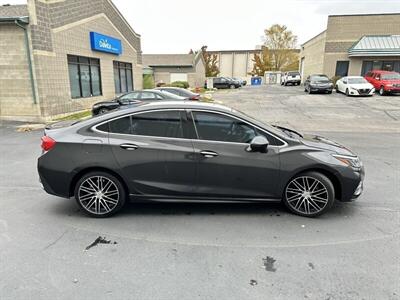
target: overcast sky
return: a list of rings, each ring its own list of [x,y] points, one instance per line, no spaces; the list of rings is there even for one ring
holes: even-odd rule
[[[326,29],[327,16],[331,14],[378,13],[400,12],[400,0],[200,0],[114,0],[114,2],[136,32],[142,35],[142,49],[144,53],[187,53],[191,49],[197,50],[203,45],[208,45],[209,50],[252,49],[262,43],[263,30],[275,23],[284,24],[298,36],[299,45]],[[0,4],[11,3],[9,4],[26,3],[26,0],[0,0]]]

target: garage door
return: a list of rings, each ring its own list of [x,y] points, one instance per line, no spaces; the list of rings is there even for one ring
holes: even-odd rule
[[[170,76],[170,82],[181,81],[188,81],[187,74],[185,73],[171,73]]]

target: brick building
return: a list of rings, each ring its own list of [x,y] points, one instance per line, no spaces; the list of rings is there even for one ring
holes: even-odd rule
[[[142,66],[141,37],[135,32],[110,0],[28,0],[27,5],[5,5],[0,7],[0,118],[7,119],[34,121],[40,121],[89,108],[94,102],[115,97],[116,94],[142,88]]]
[[[300,62],[300,69],[304,80],[309,74],[323,73],[329,76],[363,75],[373,69],[377,69],[392,70],[400,72],[400,13],[394,13],[392,14],[374,14],[352,15],[333,15],[328,17],[327,29],[303,44],[301,45]]]

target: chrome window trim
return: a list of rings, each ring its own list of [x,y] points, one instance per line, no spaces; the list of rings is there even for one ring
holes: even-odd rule
[[[153,109],[141,111],[120,116],[106,120],[95,125],[90,128],[94,132],[102,134],[122,136],[138,137],[153,138],[157,138],[177,140],[191,141],[210,142],[239,145],[247,146],[250,144],[248,143],[229,142],[223,141],[204,140],[197,138],[197,139],[185,138],[162,137],[158,136],[152,136],[140,135],[117,133],[105,132],[97,129],[97,127],[109,122],[129,116],[133,116],[139,114],[161,111],[182,111],[186,112],[189,111],[192,117],[192,121],[196,132],[197,137],[198,137],[197,129],[194,123],[194,117],[192,113],[194,111],[199,111],[220,114],[230,117],[234,118],[252,126],[265,133],[272,136],[285,144],[280,146],[274,145],[269,145],[269,147],[282,148],[288,146],[287,142],[281,138],[271,133],[265,129],[254,124],[248,121],[232,115],[223,112],[203,109],[197,109],[175,108],[167,108],[165,109]]]
[[[269,147],[283,148],[284,147],[288,146],[287,142],[281,138],[276,136],[276,135],[271,133],[265,129],[252,123],[248,121],[228,113],[217,111],[202,109],[189,109],[190,113],[192,117],[193,127],[194,125],[197,137],[199,137],[195,123],[194,116],[192,112],[197,112],[195,111],[202,112],[207,112],[211,113],[224,115],[238,120],[243,122],[277,139],[282,142],[283,142],[283,145],[279,146],[275,145],[269,145]],[[224,143],[232,144],[249,145],[249,143],[228,142],[224,141],[205,140],[197,138],[196,140],[199,141],[213,142]]]
[[[128,114],[109,119],[99,123],[95,125],[90,128],[92,131],[97,133],[110,135],[127,136],[139,137],[156,138],[170,139],[179,140],[183,140],[187,141],[192,139],[184,138],[165,137],[159,136],[151,136],[143,135],[127,134],[119,133],[105,132],[98,129],[97,128],[97,127],[109,122],[110,122],[123,118],[141,114],[162,111],[177,111],[181,112],[186,110],[185,109],[176,108],[178,109],[169,108],[167,109],[162,109],[146,110]]]

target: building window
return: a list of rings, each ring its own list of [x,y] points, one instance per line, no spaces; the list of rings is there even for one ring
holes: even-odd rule
[[[70,55],[67,56],[68,61],[69,75],[70,80],[71,96],[73,98],[80,98],[98,96],[102,95],[101,79],[100,70],[100,63],[99,59]]]
[[[133,84],[132,65],[131,63],[127,63],[116,61],[113,62],[114,76],[115,91],[117,95],[118,94],[125,93],[133,91]]]
[[[337,61],[336,66],[335,76],[338,76],[343,77],[348,76],[349,62],[350,61]]]
[[[400,61],[363,61],[361,75],[363,76],[370,71],[375,70],[382,70],[400,72]]]

